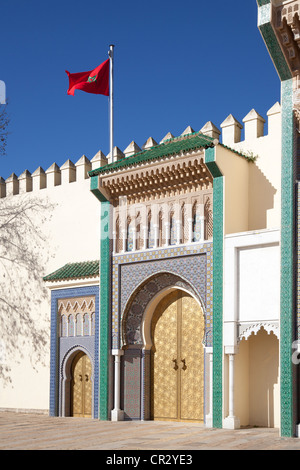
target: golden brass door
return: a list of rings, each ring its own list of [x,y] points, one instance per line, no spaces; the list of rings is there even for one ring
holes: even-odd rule
[[[92,381],[91,383],[92,366],[90,360],[87,355],[82,352],[79,352],[74,359],[72,365],[72,376],[71,399],[71,416],[78,417],[92,417]]]
[[[153,419],[176,420],[185,420],[203,421],[204,373],[204,355],[202,343],[204,331],[204,319],[202,309],[196,300],[185,292],[177,290],[170,293],[160,302],[154,313],[152,321],[153,356],[151,376],[152,392],[151,402]]]

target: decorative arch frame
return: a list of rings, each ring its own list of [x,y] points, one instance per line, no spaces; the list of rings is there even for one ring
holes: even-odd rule
[[[72,364],[74,359],[79,352],[82,352],[87,355],[91,363],[92,369],[91,381],[92,383],[92,417],[94,413],[94,361],[88,349],[80,345],[75,345],[66,353],[62,361],[60,373],[61,399],[61,416],[64,417],[71,416],[71,379],[72,381],[71,372]]]
[[[94,418],[98,418],[99,398],[97,391],[99,388],[99,294],[99,285],[95,284],[90,286],[69,288],[56,289],[51,292],[51,314],[50,367],[50,401],[49,406],[50,416],[66,416],[68,404],[65,400],[66,388],[68,384],[69,377],[65,367],[66,362],[72,355],[81,350],[87,354],[91,361],[93,370],[93,396],[92,409]],[[59,332],[59,321],[58,310],[61,299],[68,298],[89,297],[94,296],[95,313],[94,322],[95,327],[92,335],[84,336],[60,337]]]
[[[184,247],[179,245],[127,254],[118,254],[112,257],[112,281],[113,285],[112,302],[111,344],[113,349],[117,351],[123,351],[120,363],[120,406],[124,413],[124,419],[130,419],[146,420],[151,418],[151,345],[147,331],[155,304],[159,299],[159,292],[163,295],[167,293],[167,289],[180,289],[186,291],[196,299],[200,305],[204,316],[204,337],[203,346],[206,352],[213,345],[213,271],[212,267],[213,251],[212,241]],[[205,380],[210,383],[210,374],[208,366],[205,370]],[[161,276],[170,277],[168,282],[157,282],[162,280]],[[151,287],[150,281],[156,281],[156,285]],[[113,396],[111,387],[110,397]],[[208,399],[206,390],[206,404]]]
[[[139,419],[146,420],[151,419],[151,368],[152,346],[151,323],[153,315],[157,306],[164,296],[175,290],[180,290],[185,292],[192,296],[197,302],[201,308],[204,319],[204,323],[203,348],[205,348],[211,329],[207,327],[205,305],[203,300],[192,284],[182,277],[170,272],[163,271],[153,274],[141,283],[133,292],[126,304],[121,321],[122,343],[122,348],[124,351],[123,359],[127,364],[126,368],[135,367],[134,364],[141,364],[134,370],[129,371],[129,383],[125,377],[127,373],[124,368],[124,394],[129,394],[129,404],[130,414],[127,414],[128,408],[124,409],[128,419]],[[132,399],[132,389],[135,389],[134,393],[135,399]],[[143,302],[139,304],[141,298]],[[139,305],[139,309],[134,308]],[[126,390],[128,386],[128,393]]]
[[[185,291],[196,299],[200,305],[203,312],[205,325],[204,340],[204,346],[207,346],[208,337],[211,333],[210,329],[207,325],[206,307],[203,300],[191,282],[178,275],[168,271],[162,271],[154,274],[139,284],[133,292],[128,300],[121,318],[121,332],[122,348],[135,345],[147,350],[151,349],[150,328],[151,320],[155,307],[167,291],[175,290],[176,289]]]

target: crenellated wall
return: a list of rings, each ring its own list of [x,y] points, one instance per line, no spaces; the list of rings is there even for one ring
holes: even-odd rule
[[[34,260],[35,266],[29,265],[19,255],[9,262],[5,257],[5,246],[0,243],[0,281],[1,295],[7,303],[0,305],[1,338],[0,343],[0,378],[5,385],[0,392],[0,408],[47,410],[49,405],[49,337],[50,293],[43,284],[42,277],[71,262],[98,260],[100,256],[99,202],[90,191],[89,171],[96,169],[112,161],[111,155],[106,156],[100,151],[90,160],[84,155],[74,164],[70,159],[61,165],[54,163],[46,170],[39,166],[32,174],[27,169],[19,176],[13,174],[5,180],[0,177],[0,209],[25,210],[25,224],[20,228],[21,242],[28,250],[30,261]],[[224,167],[225,191],[228,196],[226,222],[228,213],[228,230],[224,233],[233,233],[241,228],[246,231],[280,227],[280,170],[281,148],[281,106],[277,103],[267,112],[268,130],[265,134],[265,120],[253,110],[243,119],[243,126],[231,115],[220,125],[221,131],[210,120],[202,127],[201,132],[222,142],[217,148],[217,156]],[[114,147],[114,159],[124,159],[140,151],[158,145],[157,141],[151,137],[140,147],[133,140],[124,151]],[[257,158],[253,164],[243,158],[243,154]],[[169,131],[159,143],[174,137]],[[240,213],[244,218],[241,224],[234,224]],[[189,125],[181,135],[194,133]],[[0,222],[5,212],[1,210]],[[239,211],[232,210],[232,203]]]
[[[281,105],[277,102],[266,114],[265,119],[254,108],[244,117],[242,125],[231,113],[220,125],[220,129],[209,120],[200,130],[203,134],[218,140],[225,148],[239,152],[255,160],[254,164],[249,166],[248,184],[249,188],[248,229],[252,230],[278,227],[280,223],[281,137]],[[141,147],[133,140],[122,152],[118,147],[114,147],[112,157],[109,153],[106,157],[100,149],[90,161],[84,154],[75,164],[69,159],[61,166],[54,162],[46,171],[40,166],[32,174],[26,169],[19,177],[14,173],[5,180],[0,176],[0,199],[28,193],[36,194],[40,191],[47,194],[58,188],[66,188],[75,184],[85,184],[88,192],[89,179],[88,172],[115,161],[127,158],[140,151],[148,149],[174,137],[169,131],[161,140],[157,141],[151,136]],[[180,135],[195,133],[194,129],[189,126]],[[238,164],[235,171],[239,172]]]
[[[281,106],[278,102],[269,109],[266,115],[266,119],[253,109],[243,118],[243,125],[239,122],[231,115],[226,118],[221,125],[222,132],[221,136],[222,144],[255,159],[255,163],[249,166],[249,212],[248,216],[249,224],[249,230],[270,229],[278,228],[280,226],[281,212],[281,140]]]
[[[14,172],[5,181],[1,176],[0,181],[0,198],[7,197],[13,195],[22,194],[30,192],[34,192],[45,189],[51,189],[57,186],[64,186],[67,184],[75,182],[81,182],[88,179],[88,172],[101,166],[107,164],[107,160],[103,153],[100,150],[90,161],[84,154],[75,164],[69,159],[61,166],[54,162],[46,171],[40,166],[31,174],[27,169],[18,177]]]
[[[277,101],[267,112],[264,119],[254,108],[244,117],[241,124],[231,113],[221,124],[220,130],[210,120],[201,130],[204,134],[214,138],[218,138],[221,145],[217,147],[217,151],[219,168],[225,176],[225,189],[226,195],[225,206],[225,234],[248,230],[275,229],[280,228],[281,212],[281,141],[282,137],[281,124],[281,106]],[[234,159],[233,150],[254,160],[251,165]],[[240,199],[239,208],[232,209],[237,205],[237,194]]]

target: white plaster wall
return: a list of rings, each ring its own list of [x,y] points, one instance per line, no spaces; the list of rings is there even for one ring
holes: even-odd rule
[[[237,285],[238,293],[238,321],[253,322],[279,319],[280,291],[280,283],[279,248],[278,244],[261,245],[239,248],[237,253],[238,273]]]
[[[45,206],[42,210],[38,210],[30,216],[32,224],[36,227],[42,238],[30,237],[24,229],[24,242],[30,245],[36,257],[40,278],[34,280],[26,266],[22,267],[18,259],[14,263],[4,262],[0,263],[1,296],[8,302],[7,308],[0,307],[0,321],[7,326],[2,332],[0,362],[0,409],[34,410],[47,411],[49,407],[50,359],[50,293],[41,278],[70,262],[86,261],[99,259],[99,202],[89,190],[89,178],[77,181],[26,193],[13,195],[0,199],[0,210],[4,203],[12,202],[17,208],[26,198],[36,202],[42,202]],[[9,279],[9,273],[12,273],[13,284]]]
[[[266,324],[279,321],[280,297],[280,263],[279,230],[265,230],[231,235],[225,237],[224,274],[224,346],[236,346],[238,338],[238,325],[245,323],[257,324],[262,322]]]

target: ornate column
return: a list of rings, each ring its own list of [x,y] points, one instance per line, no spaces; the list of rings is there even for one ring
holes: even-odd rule
[[[159,227],[160,226],[156,223],[154,223],[153,226],[154,239],[154,243],[153,247],[155,250],[158,246]]]
[[[111,412],[111,420],[114,421],[120,421],[124,420],[124,411],[120,409],[120,385],[121,363],[121,357],[124,353],[124,351],[122,350],[117,349],[113,349],[111,354],[115,357],[114,364],[114,408]]]
[[[205,353],[208,354],[209,358],[209,375],[208,379],[209,383],[209,401],[208,399],[209,407],[209,411],[205,418],[205,426],[210,428],[213,427],[213,348],[211,347],[206,347],[205,349]]]
[[[147,242],[148,234],[148,230],[146,225],[144,225],[143,228],[143,250],[146,250],[147,248]]]
[[[192,243],[193,239],[193,220],[192,218],[188,218],[188,242],[189,244]]]
[[[116,246],[117,242],[116,235],[116,231],[113,231],[113,254],[117,253],[116,252]]]
[[[229,396],[229,415],[224,419],[223,427],[229,429],[236,429],[240,428],[240,423],[239,419],[235,416],[234,411],[234,359],[237,352],[237,346],[226,346],[225,349],[225,354],[227,354],[229,358]]]
[[[122,229],[122,253],[126,252],[126,229]]]
[[[170,242],[170,225],[169,221],[166,221],[165,224],[165,247],[168,247]]]
[[[136,251],[136,227],[134,227],[136,226],[132,227],[132,241],[133,245],[132,250],[133,252]]]
[[[205,238],[205,219],[204,215],[200,215],[199,219],[200,231],[200,241],[203,242]]]
[[[180,220],[176,220],[175,224],[176,230],[176,245],[179,245],[180,244],[181,236],[181,224]]]

